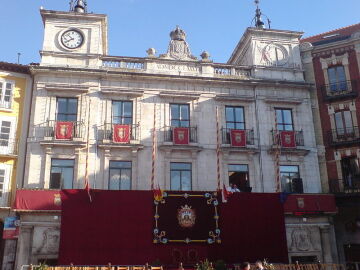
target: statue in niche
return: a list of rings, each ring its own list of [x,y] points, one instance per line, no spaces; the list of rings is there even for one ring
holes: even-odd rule
[[[292,231],[291,236],[291,245],[290,250],[307,251],[314,250],[313,243],[312,245],[311,233],[309,229],[303,228],[296,228]]]
[[[181,29],[180,29],[178,25],[175,30],[174,30],[170,33],[171,41],[170,41],[167,54],[160,56],[163,57],[168,58],[172,58],[178,60],[196,60],[196,57],[192,55],[188,44],[185,39],[186,39],[186,33]]]
[[[37,254],[57,254],[59,246],[60,234],[60,233],[57,229],[53,228],[49,228],[45,230],[44,231],[42,235],[43,237],[42,242],[40,246],[37,250]]]

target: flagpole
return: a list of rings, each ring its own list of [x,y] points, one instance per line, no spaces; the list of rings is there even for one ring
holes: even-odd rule
[[[220,165],[220,153],[221,155],[220,148],[220,142],[219,125],[219,116],[218,107],[216,107],[216,121],[217,145],[216,153],[217,157],[217,190],[220,190],[221,188],[221,182]]]
[[[278,130],[278,123],[276,109],[275,110],[275,128],[274,132],[275,134],[273,138],[273,139],[275,143],[275,174],[276,192],[278,193],[281,191],[280,186],[280,159],[281,153],[280,138],[280,134]]]
[[[154,103],[154,107],[153,118],[154,116],[153,122],[152,139],[152,164],[151,181],[151,189],[154,190],[155,171],[155,167],[156,149],[156,103]]]
[[[90,135],[89,137],[90,131],[90,116],[91,100],[89,96],[89,103],[87,117],[87,143],[86,147],[87,149],[86,154],[86,158],[85,177],[85,189],[87,190],[90,202],[92,201],[91,195],[90,192],[90,184],[88,174],[89,153],[90,151],[89,141]]]

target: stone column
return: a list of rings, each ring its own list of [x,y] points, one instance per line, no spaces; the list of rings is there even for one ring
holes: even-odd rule
[[[330,229],[329,226],[322,226],[324,227],[320,227],[321,240],[323,257],[323,263],[333,263],[333,261],[331,249],[330,233]]]
[[[31,226],[21,226],[20,229],[20,234],[18,240],[16,256],[15,263],[15,269],[20,270],[22,265],[28,265],[33,262],[31,262],[32,237],[33,237],[33,227]]]

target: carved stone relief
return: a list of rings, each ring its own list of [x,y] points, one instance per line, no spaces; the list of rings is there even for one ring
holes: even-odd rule
[[[33,254],[44,255],[57,254],[59,249],[60,232],[59,228],[55,227],[36,227],[34,230],[33,250]]]
[[[287,231],[287,238],[288,242],[289,252],[304,252],[317,251],[321,250],[320,243],[321,243],[320,239],[319,228],[314,226],[312,227],[299,226],[299,227],[288,228]]]

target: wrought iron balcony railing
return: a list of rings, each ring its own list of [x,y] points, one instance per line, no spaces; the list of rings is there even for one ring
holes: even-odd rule
[[[164,142],[173,142],[174,137],[174,129],[177,127],[169,126],[165,126],[164,128],[163,126]],[[198,142],[197,133],[197,127],[183,127],[189,129],[189,142],[192,143],[196,143]]]
[[[231,144],[231,129],[227,128],[223,128],[221,129],[222,139],[222,144]],[[245,130],[246,134],[246,145],[254,145],[254,140],[255,142],[254,135],[254,130],[252,129],[247,129]]]
[[[354,127],[350,127],[343,129],[335,129],[331,130],[328,134],[329,142],[329,144],[334,145],[340,145],[351,144],[360,142],[360,138],[359,127],[355,126]]]
[[[350,81],[341,81],[334,83],[323,85],[320,87],[323,94],[325,100],[328,100],[343,99],[356,97],[358,94],[358,83],[355,79]]]
[[[0,139],[0,155],[17,155],[18,151],[18,141],[14,139]]]
[[[109,123],[105,123],[105,124],[99,127],[98,128],[98,139],[102,141],[105,140],[109,140],[112,142],[114,142],[114,126],[117,124]],[[140,127],[139,123],[137,124],[135,124],[129,125],[130,131],[129,129],[130,135],[130,140],[140,141]]]
[[[71,140],[75,138],[78,139],[83,139],[84,137],[84,130],[85,126],[83,121],[64,121],[48,120],[43,124],[44,136],[45,137],[52,138],[53,140],[62,139],[57,133],[57,129],[60,128],[59,125],[61,123],[69,123],[69,130],[66,130],[67,135],[66,133],[65,139]]]
[[[337,179],[329,180],[329,185],[331,194],[332,193],[343,193],[360,194],[360,175],[356,176],[348,177],[345,179]]]
[[[280,131],[271,130],[272,141],[273,145],[279,145],[284,148],[291,148],[290,144],[291,146],[292,144],[292,148],[295,148],[299,146],[304,146],[304,137],[303,132],[302,130],[298,131]],[[285,145],[286,141],[283,140],[283,138],[282,133],[284,132],[284,134],[290,132],[290,133],[293,132],[294,136],[294,142],[289,141],[288,143],[287,141],[287,145]],[[290,140],[292,139],[291,137]]]

